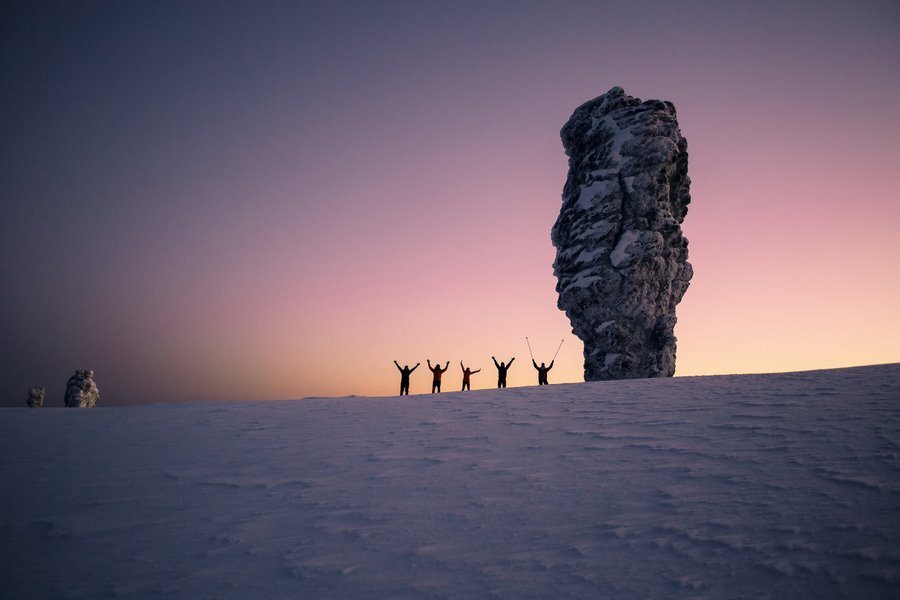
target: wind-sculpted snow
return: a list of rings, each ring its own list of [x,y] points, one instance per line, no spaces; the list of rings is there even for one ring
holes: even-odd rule
[[[900,364],[854,369],[787,374],[629,380],[387,398],[306,399],[302,401],[159,405],[86,411],[2,409],[0,423],[0,598],[547,598],[886,598],[900,595]]]
[[[687,171],[687,143],[679,129],[673,103],[654,100],[642,102],[617,87],[577,108],[560,133],[569,162],[569,171],[563,193],[563,203],[550,237],[558,251],[554,264],[560,308],[566,312],[575,333],[584,343],[584,376],[586,381],[666,376],[675,374],[675,308],[687,289],[693,272],[688,260],[687,240],[680,231],[690,199]]]

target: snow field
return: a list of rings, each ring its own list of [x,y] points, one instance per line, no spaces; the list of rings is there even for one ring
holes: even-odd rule
[[[87,409],[3,409],[0,414],[0,598],[789,598],[892,598],[900,594],[900,367],[895,365],[786,374],[700,377],[588,383],[383,398],[308,399],[296,401],[187,404]]]

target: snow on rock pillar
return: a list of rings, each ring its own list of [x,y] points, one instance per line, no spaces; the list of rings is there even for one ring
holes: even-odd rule
[[[586,381],[669,376],[675,374],[675,308],[687,289],[693,273],[688,257],[688,243],[680,228],[690,203],[687,144],[679,129],[674,104],[666,101],[636,99],[617,87],[577,108],[560,133],[570,165],[563,193],[560,214],[550,234],[557,253],[553,268],[557,278],[558,306],[568,315],[574,332],[584,343],[584,376]]]

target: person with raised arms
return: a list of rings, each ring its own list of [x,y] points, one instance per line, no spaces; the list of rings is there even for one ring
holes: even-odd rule
[[[409,395],[410,375],[421,363],[417,363],[411,370],[407,364],[402,369],[395,359],[394,363],[400,372],[401,376],[400,391],[400,395]]]
[[[464,362],[460,361],[460,365],[463,371],[462,390],[460,391],[464,391],[467,389],[471,390],[470,383],[470,375],[480,372],[480,369],[473,371],[468,368],[464,367],[463,363]]]
[[[492,356],[493,361],[498,371],[498,388],[506,388],[506,384],[507,372],[509,368],[512,364],[516,357],[511,358],[507,364],[502,362],[498,364],[496,358]]]
[[[533,363],[534,367],[538,372],[538,385],[547,385],[549,384],[547,375],[550,369],[552,369],[555,359],[547,366],[543,362],[539,367],[533,358]]]
[[[441,382],[441,378],[442,374],[448,370],[449,366],[449,361],[447,361],[446,366],[442,369],[438,363],[433,368],[429,360],[427,360],[428,368],[433,372],[432,394],[436,391],[440,394]]]

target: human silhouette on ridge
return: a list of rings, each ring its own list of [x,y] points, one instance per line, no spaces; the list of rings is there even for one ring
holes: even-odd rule
[[[507,372],[509,368],[512,364],[516,357],[511,358],[507,364],[502,362],[498,364],[496,358],[492,356],[493,361],[495,365],[498,370],[498,388],[506,388],[506,382]]]
[[[446,362],[446,365],[442,370],[438,363],[433,368],[429,360],[427,360],[427,364],[433,375],[432,392],[430,393],[440,392],[441,384],[441,378],[442,374],[448,370],[449,366],[449,361]]]
[[[552,369],[555,359],[551,361],[550,366],[545,366],[545,362],[544,364],[543,361],[539,367],[534,359],[532,360],[534,368],[538,370],[538,385],[549,385],[547,375],[550,369]]]
[[[410,375],[421,363],[417,363],[411,370],[407,364],[402,369],[399,365],[395,359],[394,362],[401,374],[400,395],[404,394],[409,395]]]
[[[470,375],[480,372],[480,369],[473,371],[468,368],[464,367],[463,363],[464,362],[460,361],[460,365],[463,371],[462,390],[460,391],[464,391],[467,389],[471,390],[470,383]]]

